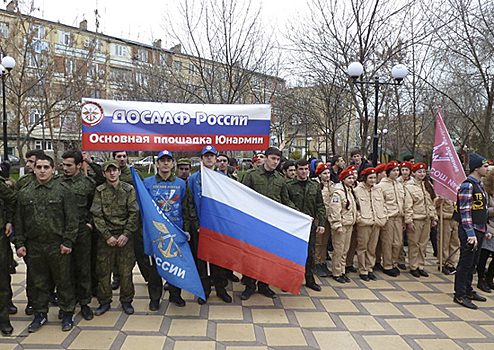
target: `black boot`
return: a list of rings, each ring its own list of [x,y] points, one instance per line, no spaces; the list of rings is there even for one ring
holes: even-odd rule
[[[485,281],[486,285],[492,290],[494,290],[494,286],[493,275],[487,274],[486,273]]]
[[[485,276],[484,278],[479,278],[478,282],[477,287],[478,288],[483,291],[487,293],[491,293],[491,288],[487,285]]]

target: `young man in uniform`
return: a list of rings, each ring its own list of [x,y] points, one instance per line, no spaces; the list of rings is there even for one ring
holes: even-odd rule
[[[9,319],[9,309],[12,305],[11,277],[10,276],[9,265],[12,259],[12,251],[9,238],[12,233],[12,225],[14,217],[16,202],[16,197],[14,192],[5,182],[2,177],[0,180],[0,262],[0,330],[3,335],[7,336],[12,334],[13,328]]]
[[[289,196],[285,178],[276,170],[281,158],[281,151],[275,147],[269,147],[264,154],[266,157],[264,163],[256,169],[251,170],[245,173],[241,182],[255,191],[276,201],[295,209],[297,209]],[[244,276],[245,285],[246,287],[241,296],[242,300],[248,300],[256,289],[256,282],[259,293],[271,298],[277,298],[276,293],[270,289],[268,284],[254,279],[248,276]]]
[[[104,163],[102,167],[106,182],[96,188],[91,209],[93,215],[95,227],[99,233],[97,271],[99,277],[98,298],[100,305],[95,312],[96,317],[102,315],[109,310],[112,299],[112,290],[110,280],[111,272],[116,263],[119,272],[121,285],[120,292],[120,299],[124,312],[128,314],[134,314],[132,303],[135,292],[132,276],[132,271],[135,264],[135,260],[133,236],[138,230],[139,210],[136,195],[133,186],[120,180],[121,171],[118,163],[113,160]]]
[[[294,162],[289,160],[285,162],[283,166],[283,173],[286,180],[287,181],[292,180],[296,175],[296,167]]]
[[[199,236],[198,232],[200,227],[199,223],[201,211],[202,193],[202,187],[201,172],[200,171],[191,175],[188,179],[188,184],[192,194],[197,216],[195,223],[191,225],[197,234],[194,233],[191,237],[193,252],[195,256],[198,269],[204,289],[206,297],[207,299],[211,291],[211,285],[213,284],[216,290],[217,296],[222,299],[225,303],[231,303],[232,299],[226,290],[228,284],[227,275],[227,270],[219,266],[205,262],[201,260],[197,259],[197,252]],[[213,170],[216,164],[217,152],[213,146],[208,145],[203,148],[201,155],[201,160],[203,165],[207,168]],[[198,303],[202,304],[206,303],[206,300],[199,298]],[[209,264],[210,275],[208,275],[206,264]]]
[[[91,269],[92,241],[92,217],[90,210],[96,185],[94,180],[84,175],[81,171],[83,160],[81,151],[75,150],[67,150],[62,155],[62,163],[64,173],[60,180],[70,188],[74,194],[79,218],[78,225],[78,234],[71,253],[73,273],[73,280],[76,296],[76,300],[81,306],[81,314],[85,320],[91,320],[94,316],[93,312],[89,306],[92,296]]]
[[[190,175],[191,169],[191,160],[187,158],[182,158],[177,161],[177,176],[182,179],[182,180],[187,181],[187,179]]]
[[[455,277],[454,288],[455,292],[453,301],[461,305],[471,309],[479,308],[471,300],[485,302],[486,298],[478,294],[473,290],[472,285],[473,276],[479,259],[480,252],[480,248],[484,239],[491,239],[492,235],[487,230],[488,213],[487,206],[487,198],[482,183],[481,178],[487,175],[489,166],[487,160],[477,154],[469,154],[469,161],[470,174],[460,187],[458,194],[457,207],[455,208],[454,219],[459,222],[460,256]]]
[[[158,174],[145,179],[144,185],[153,199],[170,221],[180,228],[187,232],[189,231],[188,208],[190,207],[191,195],[184,180],[176,177],[172,172],[174,165],[174,159],[172,153],[166,150],[162,150],[158,155],[157,164]],[[141,263],[143,265],[147,264],[149,270],[148,291],[150,298],[149,309],[156,312],[159,309],[159,305],[163,289],[163,282],[156,268],[155,258],[147,256],[143,253],[144,259]],[[186,302],[181,297],[181,289],[170,284],[168,288],[170,294],[169,301],[180,307],[185,306]],[[144,253],[144,246],[140,247]],[[152,264],[150,264],[150,259],[152,259]]]
[[[299,160],[295,163],[296,169],[296,177],[287,183],[288,192],[291,200],[295,205],[299,211],[311,216],[314,220],[312,224],[308,245],[308,254],[306,264],[305,278],[306,282],[306,286],[316,291],[322,291],[321,286],[316,283],[314,276],[314,266],[316,235],[323,235],[325,230],[326,210],[322,195],[320,184],[316,181],[309,179],[309,164],[307,160]]]
[[[71,252],[77,237],[79,219],[75,202],[75,197],[68,186],[62,182],[53,180],[54,163],[52,158],[46,155],[39,155],[36,160],[34,170],[37,182],[31,182],[22,188],[18,193],[18,198],[15,223],[15,236],[14,240],[18,257],[28,256],[28,267],[31,271],[34,293],[33,303],[35,318],[28,328],[28,332],[36,332],[47,320],[48,306],[52,289],[52,278],[57,288],[60,308],[63,314],[62,321],[62,331],[70,331],[73,327],[73,314],[75,306],[74,290],[71,275]]]

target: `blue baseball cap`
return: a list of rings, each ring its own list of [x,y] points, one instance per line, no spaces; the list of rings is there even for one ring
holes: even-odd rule
[[[173,159],[173,156],[171,152],[167,150],[165,150],[161,151],[158,155],[158,158],[156,159],[159,159],[164,156],[167,156]]]
[[[217,154],[217,152],[215,148],[211,145],[208,145],[206,146],[202,149],[201,156],[207,153],[211,153],[215,155]]]

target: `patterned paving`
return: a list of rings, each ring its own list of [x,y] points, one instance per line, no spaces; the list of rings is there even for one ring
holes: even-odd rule
[[[234,302],[226,305],[214,295],[206,305],[199,306],[194,300],[193,296],[185,292],[183,296],[188,302],[184,309],[168,304],[167,293],[158,312],[149,312],[146,286],[136,267],[134,278],[136,285],[135,314],[130,316],[123,313],[117,301],[113,302],[111,311],[88,322],[78,314],[75,319],[76,326],[71,332],[63,333],[57,318],[58,308],[51,307],[48,322],[38,333],[28,335],[27,328],[31,318],[24,315],[25,299],[24,285],[25,279],[25,265],[21,264],[13,278],[14,300],[20,312],[11,318],[15,331],[14,337],[0,337],[0,350],[25,349],[171,349],[179,350],[202,349],[250,349],[436,349],[494,349],[494,296],[490,294],[486,303],[478,303],[480,310],[469,310],[452,303],[453,277],[439,274],[435,260],[430,252],[427,260],[430,277],[417,279],[405,272],[395,279],[378,272],[379,281],[362,282],[356,274],[349,274],[353,282],[342,285],[331,279],[322,279],[323,290],[319,293],[303,288],[299,297],[278,291],[279,298],[271,300],[257,294],[247,301],[242,301],[239,296],[244,287],[239,283],[233,285]],[[92,306],[98,306],[94,299]]]

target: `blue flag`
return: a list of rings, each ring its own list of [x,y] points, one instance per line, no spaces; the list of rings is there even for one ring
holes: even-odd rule
[[[188,241],[188,235],[181,229],[168,220],[166,216],[152,198],[134,168],[131,169],[143,224],[143,234],[144,248],[146,255],[154,257],[158,272],[166,281],[175,286],[185,290],[205,300],[205,294],[194,260]]]

